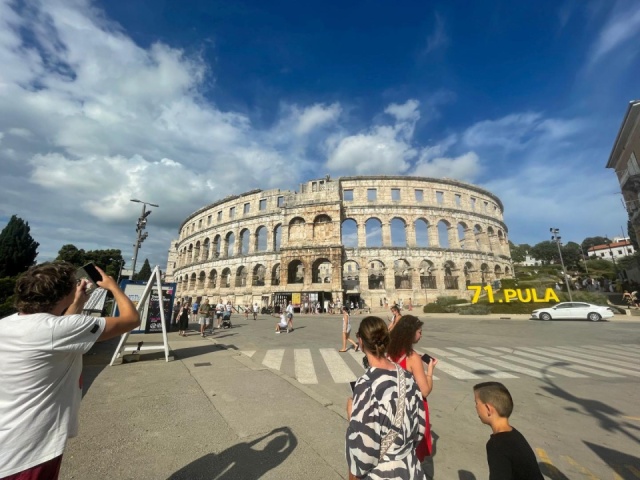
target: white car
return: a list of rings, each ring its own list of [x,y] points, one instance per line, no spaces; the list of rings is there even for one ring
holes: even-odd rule
[[[582,302],[561,302],[549,308],[545,308],[534,310],[531,315],[531,319],[538,319],[546,321],[553,319],[585,319],[596,322],[604,318],[610,318],[614,316],[614,312],[611,308]]]

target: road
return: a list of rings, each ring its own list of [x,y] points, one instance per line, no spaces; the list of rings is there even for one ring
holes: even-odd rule
[[[640,322],[614,319],[610,322],[503,320],[497,318],[443,317],[425,319],[424,334],[416,349],[439,359],[434,389],[429,400],[436,451],[432,467],[437,478],[471,480],[486,468],[484,445],[490,434],[490,429],[480,423],[475,413],[472,388],[475,383],[491,380],[502,381],[510,390],[516,403],[511,421],[526,437],[534,449],[547,479],[640,479],[640,386]],[[261,368],[271,369],[288,378],[318,401],[341,413],[350,391],[348,383],[362,373],[361,352],[338,353],[341,343],[341,318],[337,316],[317,315],[295,317],[295,332],[274,335],[275,317],[260,315],[256,321],[235,314],[232,329],[217,331],[210,339],[225,345]],[[355,333],[362,316],[351,318]]]

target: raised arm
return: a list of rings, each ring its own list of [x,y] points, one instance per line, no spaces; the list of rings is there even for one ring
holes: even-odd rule
[[[98,341],[106,340],[123,334],[132,330],[140,325],[140,318],[135,306],[122,290],[119,287],[114,279],[106,274],[102,269],[96,267],[102,276],[102,281],[97,282],[99,286],[111,292],[118,307],[119,313],[119,317],[105,317],[106,324],[104,330],[98,339]]]

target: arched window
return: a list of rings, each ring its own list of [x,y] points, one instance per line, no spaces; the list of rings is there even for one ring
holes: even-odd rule
[[[263,252],[267,250],[267,231],[266,227],[262,226],[256,230],[255,239],[256,244],[255,245],[255,252]]]
[[[247,284],[247,277],[248,273],[247,269],[243,266],[240,266],[237,270],[236,274],[235,285],[237,287],[245,287]]]
[[[481,245],[480,238],[483,232],[482,227],[481,229],[480,225],[475,225],[474,227],[475,247],[477,250],[481,250]]]
[[[351,219],[347,219],[342,222],[341,235],[341,242],[345,248],[358,248],[358,237],[357,224],[355,220]]]
[[[390,223],[391,229],[391,242],[393,247],[407,247],[406,230],[406,223],[403,219],[399,218],[393,218]]]
[[[422,219],[417,219],[414,224],[416,238],[415,239],[416,247],[425,248],[429,247],[429,241],[428,230],[429,226],[426,220]]]
[[[210,242],[209,238],[206,238],[203,243],[202,255],[201,260],[205,261],[209,259],[210,244]]]
[[[288,284],[294,284],[298,283],[302,284],[304,281],[304,266],[300,260],[294,260],[289,263],[287,273],[287,280]]]
[[[187,259],[186,263],[189,264],[193,263],[193,244],[190,244],[187,251]]]
[[[280,263],[276,263],[272,269],[272,282],[271,280],[272,285],[280,285]]]
[[[382,225],[379,219],[375,218],[370,218],[365,222],[366,242],[366,247],[382,247]]]
[[[244,228],[240,233],[239,240],[240,244],[239,247],[239,251],[241,255],[247,255],[249,252],[249,238],[250,234],[248,229]]]
[[[252,286],[265,286],[266,269],[264,265],[259,264],[254,267],[253,273],[253,277]]]
[[[197,241],[194,249],[193,254],[192,260],[194,263],[199,261],[200,259],[200,241]]]
[[[446,220],[440,220],[437,225],[438,233],[439,246],[442,248],[450,248],[448,232],[450,225]]]
[[[279,253],[281,246],[282,228],[282,224],[277,224],[273,232],[273,239],[274,251]]]
[[[342,273],[342,277],[343,289],[348,290],[359,290],[359,267],[358,263],[352,260],[347,260],[343,265]]]
[[[313,231],[313,237],[315,241],[325,241],[331,239],[333,235],[333,225],[332,220],[327,214],[322,214],[317,216],[314,220]]]
[[[234,256],[235,237],[233,233],[234,232],[229,232],[226,237],[226,253],[227,257],[231,257]]]
[[[229,268],[225,268],[222,272],[221,277],[221,288],[230,288],[231,284],[230,279],[231,275],[231,271]]]
[[[406,260],[402,259],[397,259],[394,263],[395,289],[412,289],[411,272],[410,265]]]
[[[458,239],[461,250],[467,247],[466,242],[466,233],[468,229],[467,225],[463,222],[459,222],[457,226]]]
[[[486,263],[483,263],[480,268],[481,278],[482,283],[483,285],[490,280],[489,275],[490,272],[489,267]]]
[[[216,288],[217,284],[217,271],[214,269],[210,271],[209,278],[209,288]]]
[[[455,274],[456,270],[455,264],[451,261],[446,261],[444,265],[444,270],[445,274],[444,278],[445,284],[445,289],[458,289],[458,278]]]
[[[214,253],[215,258],[216,258],[220,257],[221,245],[221,239],[220,235],[215,235],[213,243],[214,243],[213,247]]]
[[[294,217],[289,223],[288,237],[288,241],[293,243],[301,241],[305,239],[305,222],[303,218],[299,217]]]
[[[427,260],[422,260],[420,264],[419,270],[421,287],[423,289],[436,289],[437,287],[436,277],[434,276],[434,272],[435,268],[432,262]]]
[[[492,227],[488,227],[487,230],[488,241],[488,245],[490,250],[493,250],[493,244],[495,240],[495,233]]]
[[[204,288],[205,284],[206,277],[206,273],[203,271],[201,271],[198,276],[198,282],[197,287],[200,288]]]
[[[502,276],[502,270],[500,266],[501,265],[496,265],[494,269],[495,278],[499,280]]]
[[[385,288],[384,283],[384,273],[385,267],[382,261],[374,260],[369,263],[368,282],[368,288],[371,290],[377,290]]]
[[[331,283],[332,273],[332,264],[328,259],[324,258],[319,259],[315,260],[312,266],[312,283]]]
[[[190,289],[195,289],[196,285],[196,274],[195,272],[191,274],[189,286]]]
[[[509,277],[511,273],[510,269],[507,265],[507,267],[505,267],[504,272],[505,277]]]

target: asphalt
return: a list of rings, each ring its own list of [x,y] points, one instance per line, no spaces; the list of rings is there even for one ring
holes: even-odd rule
[[[85,393],[81,407],[79,436],[70,440],[64,456],[60,478],[64,480],[121,479],[324,479],[347,478],[344,444],[346,425],[345,404],[335,404],[281,372],[268,369],[235,350],[222,336],[202,338],[194,333],[185,338],[170,334],[170,346],[175,359],[167,363],[161,353],[144,353],[137,362],[108,366],[119,339],[98,344],[85,356],[84,379]],[[612,322],[638,322],[638,317],[615,315]],[[146,343],[162,340],[158,334],[144,336]],[[529,315],[511,315],[513,321],[527,320]],[[489,315],[478,318],[497,319],[509,317],[505,315]],[[128,343],[137,343],[138,337],[131,335]],[[421,314],[422,318],[441,314]]]

